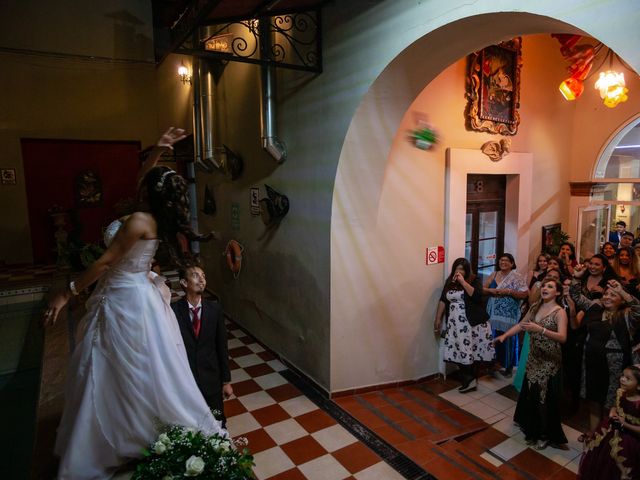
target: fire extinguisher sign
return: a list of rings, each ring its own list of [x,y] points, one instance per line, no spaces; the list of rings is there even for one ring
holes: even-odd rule
[[[434,247],[427,247],[426,252],[426,265],[438,264],[439,263],[444,263],[445,259],[445,251],[444,246],[438,246]]]

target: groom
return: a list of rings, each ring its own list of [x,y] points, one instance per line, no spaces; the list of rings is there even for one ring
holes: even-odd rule
[[[189,361],[190,367],[197,384],[207,403],[212,410],[217,411],[216,417],[222,421],[222,426],[226,428],[226,419],[224,415],[223,398],[227,399],[234,393],[231,384],[228,357],[226,329],[220,304],[201,298],[206,286],[206,278],[202,269],[197,266],[190,266],[179,271],[180,283],[186,293],[185,297],[172,304],[172,308],[177,318]]]

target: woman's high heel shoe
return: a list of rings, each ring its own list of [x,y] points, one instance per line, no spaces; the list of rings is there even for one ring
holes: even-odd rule
[[[536,450],[544,450],[548,446],[549,442],[548,440],[539,440],[535,447]]]

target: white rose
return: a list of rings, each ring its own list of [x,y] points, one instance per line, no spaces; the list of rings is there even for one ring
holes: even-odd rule
[[[205,464],[204,460],[200,457],[195,456],[191,456],[186,462],[185,467],[186,467],[185,476],[196,476],[200,474],[204,470]]]
[[[153,449],[155,453],[160,454],[164,453],[167,449],[166,445],[160,441],[159,441],[154,444]]]
[[[158,441],[164,443],[162,444],[168,445],[172,442],[171,441],[166,433],[159,434]]]

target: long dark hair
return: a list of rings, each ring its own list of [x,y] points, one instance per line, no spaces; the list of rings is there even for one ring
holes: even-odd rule
[[[458,266],[462,266],[464,273],[464,278],[468,283],[472,282],[476,278],[472,270],[470,262],[466,258],[460,257],[455,260],[452,265],[450,274],[447,279],[445,285],[445,291],[452,290],[457,290],[463,287],[457,283],[453,281],[453,277]]]
[[[590,260],[594,258],[600,259],[604,267],[602,277],[607,281],[611,279],[618,279],[617,274],[611,265],[607,257],[603,253],[599,253],[593,255]],[[587,277],[589,275],[587,270]],[[634,257],[629,257],[632,259]]]
[[[629,257],[629,267],[634,277],[638,277],[639,272],[638,265],[638,259],[634,249],[631,247],[620,247],[614,257],[613,262],[611,266],[616,275],[620,276],[620,263],[619,256],[622,251],[626,252]]]
[[[178,266],[183,266],[192,259],[184,253],[178,242],[178,234],[182,233],[188,240],[203,241],[210,239],[212,235],[197,235],[190,226],[190,202],[187,183],[185,179],[174,171],[164,166],[159,166],[150,170],[145,177],[144,182],[147,192],[150,212],[158,224],[158,237],[164,244],[171,260]]]
[[[576,255],[575,246],[570,242],[564,242],[559,246],[559,250],[565,245],[569,247],[571,251],[570,256],[570,260],[576,260]]]

